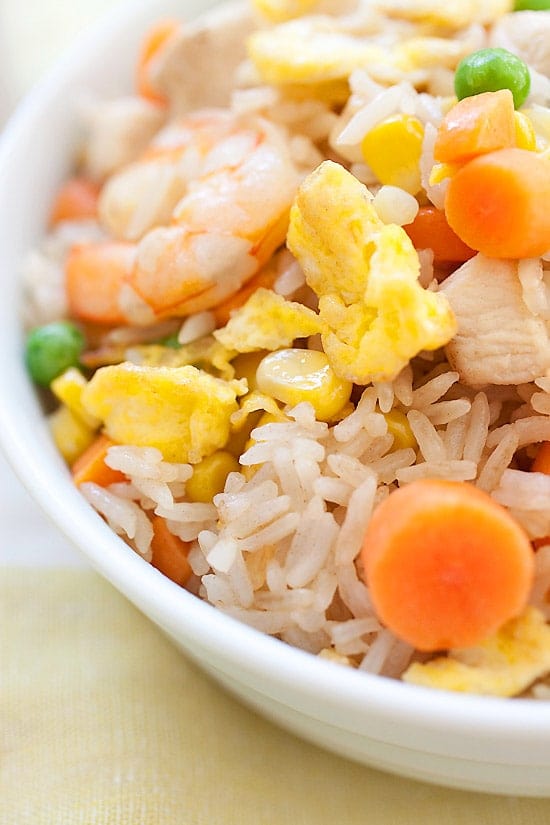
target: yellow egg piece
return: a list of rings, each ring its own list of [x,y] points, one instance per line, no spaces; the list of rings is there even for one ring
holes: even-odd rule
[[[195,466],[193,470],[193,475],[186,483],[186,495],[191,501],[207,503],[211,502],[214,496],[223,491],[227,477],[232,472],[239,472],[240,468],[237,460],[230,452],[219,450],[208,456]]]
[[[262,350],[274,350],[291,345],[295,339],[308,337],[320,332],[321,326],[319,319],[315,312],[300,303],[289,301],[271,290],[259,287],[242,307],[234,313],[227,325],[215,331],[214,336],[224,347],[242,353],[246,353]]]
[[[230,416],[238,409],[237,396],[246,392],[246,381],[222,381],[192,366],[151,368],[124,363],[115,366],[105,367],[97,371],[83,392],[82,402],[86,410],[104,421],[106,434],[119,444],[157,447],[167,461],[196,463],[226,444],[230,432]]]
[[[550,672],[550,627],[540,612],[529,606],[522,615],[508,622],[495,634],[482,643],[474,647],[451,651],[449,657],[439,657],[423,664],[415,663],[408,668],[403,677],[409,683],[455,691],[507,697],[519,694],[537,679]]]
[[[331,367],[325,353],[313,350],[291,349],[284,349],[266,356],[259,365],[257,372],[257,382],[260,390],[286,404],[294,406],[302,402],[308,402],[313,406],[317,420],[328,421],[335,417],[342,409],[350,398],[352,387],[351,383],[338,377]]]
[[[315,84],[349,77],[356,68],[363,68],[373,63],[379,65],[393,63],[392,52],[372,43],[366,38],[356,37],[340,28],[337,19],[329,16],[315,15],[282,23],[276,26],[254,32],[247,41],[249,57],[265,83],[277,85],[302,83]]]
[[[443,295],[423,289],[418,280],[420,269],[418,256],[405,231],[400,226],[383,224],[376,213],[367,189],[351,173],[332,161],[324,161],[300,186],[292,209],[287,244],[303,268],[307,283],[319,297],[319,316],[323,327],[321,335],[324,350],[335,373],[346,380],[362,385],[375,381],[391,381],[420,350],[433,350],[445,345],[456,332],[457,324],[449,304]]]
[[[252,0],[252,7],[271,22],[280,22],[299,17],[311,11],[317,4],[318,0]]]

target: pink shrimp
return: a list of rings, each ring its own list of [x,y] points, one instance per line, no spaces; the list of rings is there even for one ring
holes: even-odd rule
[[[285,137],[280,131],[260,119],[245,121],[223,110],[211,110],[188,118],[160,134],[139,163],[126,168],[108,183],[102,194],[100,212],[104,226],[121,241],[131,246],[135,241],[135,259],[122,274],[118,246],[108,241],[95,246],[103,274],[92,272],[89,265],[92,247],[86,247],[86,267],[79,272],[78,261],[68,268],[68,289],[71,312],[74,316],[111,324],[112,312],[104,316],[99,296],[103,279],[112,299],[112,289],[119,290],[115,300],[126,323],[143,323],[171,315],[182,316],[213,307],[240,289],[265,263],[284,240],[288,223],[288,212],[301,175],[292,160]],[[152,225],[143,233],[136,231],[140,214],[155,195],[154,183],[162,173],[170,179],[169,194]],[[113,267],[109,273],[109,253],[113,255]],[[96,294],[86,297],[88,288]]]

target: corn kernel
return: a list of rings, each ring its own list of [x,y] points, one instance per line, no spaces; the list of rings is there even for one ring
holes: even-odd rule
[[[318,420],[327,421],[335,417],[349,400],[352,388],[351,382],[339,378],[331,367],[324,352],[296,349],[284,349],[267,355],[260,364],[257,371],[258,388],[263,392],[286,404],[294,406],[301,402],[309,402],[313,407]]]
[[[531,151],[536,151],[537,147],[537,143],[536,134],[532,122],[526,115],[518,111],[514,111],[516,144],[519,149],[520,148]]]
[[[385,119],[366,134],[361,142],[361,149],[364,160],[371,168],[382,184],[397,186],[414,195],[421,189],[420,161],[424,131],[422,123],[416,118],[410,115],[400,114]]]
[[[226,479],[230,472],[237,472],[241,469],[236,459],[230,452],[219,450],[206,457],[194,467],[193,476],[186,482],[186,494],[191,501],[207,503],[212,501],[213,497],[223,491]]]
[[[90,427],[66,405],[63,404],[48,417],[48,422],[55,444],[64,458],[69,464],[73,464],[76,460],[92,442],[95,437],[95,428]]]
[[[72,366],[51,382],[50,388],[59,401],[66,405],[72,412],[91,428],[96,429],[100,426],[100,420],[85,410],[81,400],[82,392],[88,382],[79,370]]]
[[[461,168],[463,164],[437,163],[433,166],[429,179],[430,186],[433,186],[454,175]]]
[[[394,439],[392,447],[392,452],[402,449],[411,448],[416,449],[417,443],[407,418],[405,414],[398,410],[392,410],[384,415],[388,428],[388,432],[392,435]]]

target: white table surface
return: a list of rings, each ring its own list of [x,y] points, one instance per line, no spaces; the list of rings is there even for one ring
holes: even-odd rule
[[[44,73],[77,34],[119,3],[121,0],[0,0],[0,124],[35,81]],[[87,566],[84,557],[69,544],[55,527],[51,525],[15,477],[4,458],[0,453],[0,498],[3,502],[3,512],[0,521],[0,564]]]

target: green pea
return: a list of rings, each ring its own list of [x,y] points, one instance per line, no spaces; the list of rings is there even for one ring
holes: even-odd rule
[[[550,0],[515,0],[514,11],[531,10],[539,11],[546,10],[550,10]]]
[[[72,323],[68,321],[59,321],[35,328],[28,334],[25,349],[25,362],[30,375],[34,382],[42,386],[48,386],[52,381],[69,367],[78,365],[80,356],[85,344],[85,340],[81,331]]]
[[[170,335],[163,339],[159,343],[163,346],[169,348],[178,349],[182,347],[178,340],[178,333],[173,333],[175,334]]]
[[[462,60],[458,66],[455,75],[455,93],[459,100],[482,93],[509,89],[513,96],[515,108],[519,108],[525,101],[529,93],[531,80],[528,67],[522,60],[507,50],[500,48],[489,48],[480,50],[469,55]]]

